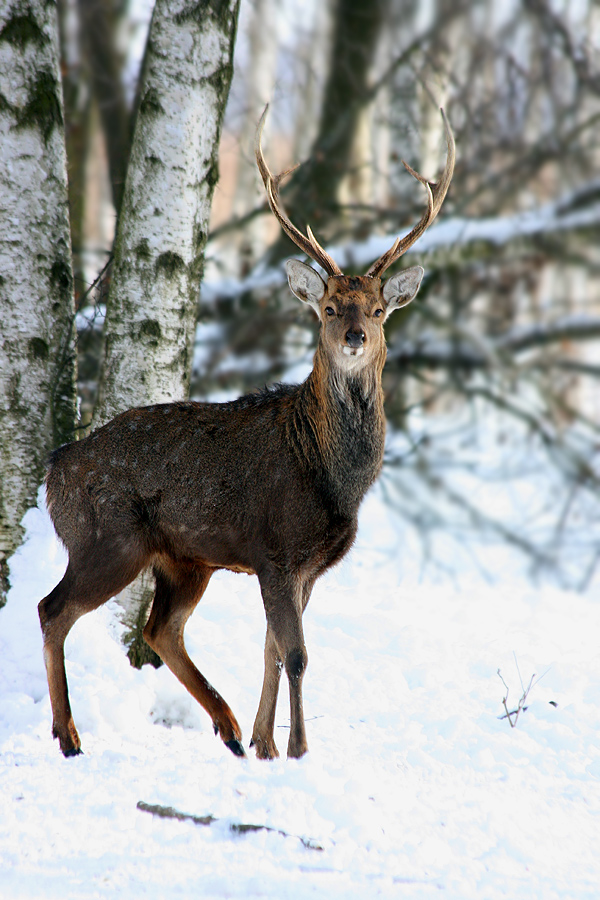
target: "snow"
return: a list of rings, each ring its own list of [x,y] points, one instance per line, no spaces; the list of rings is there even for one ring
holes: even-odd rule
[[[310,751],[301,761],[238,760],[214,737],[209,719],[166,668],[132,670],[120,645],[110,604],[78,621],[67,641],[67,665],[72,705],[86,755],[64,760],[50,734],[51,718],[36,605],[61,577],[66,561],[43,505],[26,513],[27,540],[11,561],[13,586],[0,620],[0,899],[129,898],[388,898],[596,898],[600,881],[600,662],[598,652],[600,606],[596,596],[528,584],[506,554],[504,574],[492,585],[465,566],[454,581],[419,578],[408,530],[383,502],[381,484],[365,499],[357,544],[346,561],[317,584],[304,619],[310,661],[305,681],[305,710]],[[248,741],[262,683],[263,612],[256,578],[219,572],[187,627],[188,650],[230,704]],[[514,729],[502,717],[505,692],[498,669],[509,687],[508,709],[515,708],[532,675],[537,677]],[[209,825],[157,816],[137,806],[139,802],[215,819]],[[289,710],[284,686],[278,710],[276,737],[284,754]],[[272,830],[235,830],[238,825],[265,826]]]

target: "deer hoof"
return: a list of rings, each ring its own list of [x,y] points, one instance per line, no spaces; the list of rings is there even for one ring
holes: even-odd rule
[[[79,755],[83,755],[83,752],[80,747],[75,747],[77,748],[72,748],[62,751],[65,758],[73,757]]]
[[[271,760],[279,757],[279,753],[273,739],[268,740],[259,738],[251,740],[250,746],[255,748],[257,758],[260,759]]]
[[[234,739],[224,742],[234,755],[240,757],[246,757],[246,754],[242,745],[240,741],[234,738]]]

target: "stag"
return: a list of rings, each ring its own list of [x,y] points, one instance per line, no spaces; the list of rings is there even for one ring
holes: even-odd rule
[[[273,726],[282,667],[289,681],[291,721],[287,757],[301,757],[307,750],[301,687],[308,660],[301,619],[316,580],[348,552],[356,534],[359,505],[382,467],[385,431],[381,377],[386,355],[383,324],[393,310],[406,306],[416,295],[424,272],[420,266],[406,268],[383,282],[380,276],[413,245],[438,214],[450,183],[454,165],[454,139],[446,119],[447,162],[438,183],[431,183],[404,163],[426,190],[427,207],[419,223],[373,264],[364,276],[346,276],[316,240],[309,226],[305,236],[288,220],[278,190],[285,173],[272,175],[260,148],[266,108],[256,132],[256,157],[271,209],[285,233],[328,274],[326,281],[311,267],[293,258],[285,263],[290,287],[295,296],[314,309],[321,323],[312,372],[301,385],[277,385],[227,403],[178,402],[128,410],[80,441],[63,446],[52,453],[46,480],[48,508],[57,533],[69,552],[65,577],[38,605],[53,718],[53,733],[66,757],[81,753],[81,743],[71,714],[64,660],[64,641],[75,621],[124,589],[145,568],[152,565],[157,586],[143,637],[211,717],[215,732],[235,755],[244,756],[241,729],[230,707],[190,660],[185,647],[183,627],[219,568],[258,576],[267,622],[264,656],[264,680],[251,740],[260,759],[278,757]]]

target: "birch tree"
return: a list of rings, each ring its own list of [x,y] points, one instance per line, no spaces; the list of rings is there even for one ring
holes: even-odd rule
[[[39,0],[22,3],[15,0],[0,5],[0,284],[0,598],[8,588],[8,558],[22,540],[21,519],[28,508],[34,506],[48,451],[74,437],[75,395],[74,317],[63,112],[56,5]]]
[[[232,74],[232,60],[239,0],[199,5],[195,0],[157,0],[151,24],[142,77],[140,101],[115,246],[115,260],[105,326],[104,353],[95,423],[102,424],[129,407],[187,399],[189,390],[198,295],[213,192],[218,178],[218,149],[222,120]],[[153,591],[148,574],[120,596],[126,624],[131,628],[126,640],[133,664],[142,664],[148,651],[140,633]]]

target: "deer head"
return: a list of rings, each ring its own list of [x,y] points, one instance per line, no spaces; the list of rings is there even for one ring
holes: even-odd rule
[[[442,110],[447,146],[447,161],[439,182],[430,182],[403,161],[404,166],[426,189],[427,207],[419,222],[403,239],[398,238],[389,250],[373,263],[365,275],[356,277],[346,276],[318,242],[309,225],[305,236],[292,224],[283,207],[278,186],[296,167],[275,175],[268,169],[261,146],[262,133],[268,109],[267,105],[257,127],[255,146],[257,164],[264,183],[270,207],[285,232],[298,247],[324,269],[328,276],[327,282],[311,267],[295,259],[287,260],[286,267],[289,284],[293,294],[316,310],[322,325],[322,337],[331,347],[335,347],[342,363],[351,369],[366,364],[384,341],[381,326],[393,310],[406,306],[416,295],[424,273],[421,266],[410,267],[382,282],[381,275],[409,249],[435,219],[441,207],[452,178],[455,161],[455,146],[452,132],[445,114]]]

